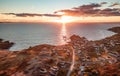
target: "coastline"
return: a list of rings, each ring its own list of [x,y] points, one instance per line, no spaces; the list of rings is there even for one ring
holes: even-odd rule
[[[70,48],[71,44],[75,51],[75,59],[74,68],[71,74],[74,76],[83,74],[80,72],[82,72],[80,68],[82,65],[84,68],[84,75],[92,75],[96,74],[97,76],[110,75],[120,75],[119,70],[120,70],[119,65],[120,67],[120,34],[118,31],[116,34],[110,37],[105,38],[100,40],[94,41],[90,41],[85,38],[76,35],[72,35],[70,38],[71,41],[64,45],[55,46],[46,44],[34,46],[27,49],[25,49],[21,51],[0,51],[0,62],[1,60],[0,67],[0,75],[7,76],[14,76],[18,75],[25,76],[39,76],[37,75],[44,76],[66,76],[71,64],[72,58],[72,50],[74,50]]]

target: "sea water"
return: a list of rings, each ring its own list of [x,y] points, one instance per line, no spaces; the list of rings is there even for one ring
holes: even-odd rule
[[[68,39],[71,35],[75,34],[78,35],[82,37],[85,37],[89,40],[99,40],[104,38],[107,37],[114,35],[116,33],[106,30],[109,28],[113,27],[120,26],[120,23],[85,23],[87,24],[83,23],[65,23],[67,24],[59,23],[0,23],[0,38],[7,40],[8,40],[15,43],[15,45],[9,49],[13,51],[16,50],[20,50],[28,48],[28,47],[37,45],[42,44],[48,44],[57,45],[61,44],[62,38],[65,35]]]

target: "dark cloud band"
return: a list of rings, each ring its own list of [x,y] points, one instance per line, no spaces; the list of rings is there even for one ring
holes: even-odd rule
[[[60,10],[56,12],[64,12],[64,15],[77,16],[120,16],[120,8],[110,8],[106,7],[108,8],[102,8],[101,10],[101,8],[103,4],[107,4],[107,2],[103,2],[98,4],[96,3],[97,4],[94,3],[86,5],[78,6],[80,7],[75,7],[71,9]],[[119,4],[115,3],[113,4],[111,5],[114,6],[118,5]]]
[[[61,17],[61,15],[51,14],[37,14],[25,13],[4,13],[2,14],[10,15],[14,15],[18,17],[33,17],[37,16],[41,17],[42,16],[55,17]]]

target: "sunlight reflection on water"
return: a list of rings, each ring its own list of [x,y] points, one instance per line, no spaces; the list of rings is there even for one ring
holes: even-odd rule
[[[67,31],[65,23],[62,23],[61,31],[60,40],[60,44],[65,44],[67,39],[67,35],[68,37],[67,32]]]

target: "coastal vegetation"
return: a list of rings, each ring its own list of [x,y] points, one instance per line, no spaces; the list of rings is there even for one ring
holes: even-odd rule
[[[118,27],[115,27],[110,29],[111,30],[115,32],[116,32],[116,34],[112,36],[100,40],[92,41],[86,39],[86,38],[78,36],[79,35],[73,35],[70,37],[70,41],[67,44],[55,46],[46,44],[39,45],[31,47],[30,48],[19,51],[6,51],[0,50],[0,76],[66,76],[69,70],[72,63],[73,49],[75,52],[74,51],[75,55],[74,61],[75,61],[73,69],[70,75],[71,76],[120,76],[120,28]],[[117,32],[113,30],[117,28]],[[1,38],[0,42],[3,42]],[[74,48],[69,48],[72,46]],[[1,44],[0,46],[1,48]]]

